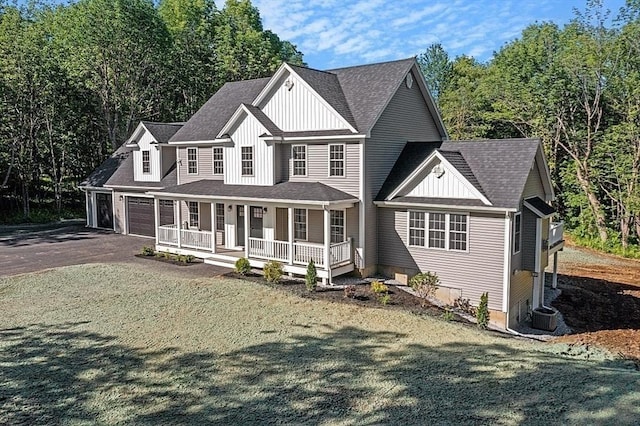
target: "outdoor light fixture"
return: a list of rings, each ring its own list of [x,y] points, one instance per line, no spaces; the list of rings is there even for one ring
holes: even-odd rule
[[[228,211],[231,212],[233,207],[231,206],[233,205],[228,205]]]
[[[444,175],[445,171],[443,166],[441,165],[443,164],[438,164],[433,167],[432,172],[433,173],[435,174],[437,178],[441,178]]]
[[[290,91],[293,88],[294,84],[290,79],[287,79],[284,84],[286,88]]]
[[[267,213],[267,209],[268,211],[267,207],[264,207],[263,209],[263,213]]]

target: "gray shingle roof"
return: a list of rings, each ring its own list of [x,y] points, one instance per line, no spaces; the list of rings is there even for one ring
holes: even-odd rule
[[[147,129],[153,136],[158,143],[167,143],[170,139],[185,123],[164,123],[156,122],[142,121],[143,124]]]
[[[244,185],[235,185],[225,184],[220,180],[201,180],[167,188],[157,192],[198,196],[250,199],[279,200],[293,202],[326,202],[357,201],[356,197],[318,182],[285,182],[276,184],[272,186]]]
[[[330,70],[328,72],[336,75],[356,124],[356,128],[362,133],[367,133],[371,130],[382,111],[386,106],[407,73],[415,63],[415,58],[410,58],[397,61],[366,65]]]
[[[79,187],[102,187],[112,176],[129,155],[131,148],[128,148],[123,144],[108,158],[104,161],[83,181],[79,185]]]
[[[481,200],[475,199],[440,198],[426,197],[398,197],[393,199],[394,202],[399,202],[421,204],[430,204],[446,206],[486,206]]]
[[[247,80],[227,83],[218,90],[185,124],[170,140],[170,142],[190,141],[209,140],[213,140],[242,103],[250,104],[257,96],[267,84],[270,78],[260,78],[262,79]]]
[[[273,123],[273,122],[270,118],[266,116],[263,111],[256,107],[252,105],[247,104],[243,104],[265,128],[270,134],[274,136],[278,136],[283,133],[281,129]]]
[[[441,142],[413,142],[407,143],[382,187],[376,199],[383,200],[407,178],[436,148],[475,186],[489,199],[493,207],[508,208],[519,208],[521,198],[528,175],[540,143],[539,139],[502,139],[498,140],[450,141]],[[400,197],[406,200],[415,197]]]
[[[176,185],[177,181],[175,164],[161,179],[161,182],[140,182],[134,180],[133,163],[133,155],[131,155],[132,150],[129,150],[120,165],[104,184],[105,186],[114,187],[130,187],[153,188],[162,188],[166,186],[171,186]]]

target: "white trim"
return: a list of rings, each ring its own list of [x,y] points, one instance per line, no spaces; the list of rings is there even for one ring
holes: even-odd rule
[[[336,244],[338,243],[347,241],[348,237],[347,236],[347,216],[346,209],[342,208],[331,208],[329,205],[329,214],[331,220],[331,218],[331,212],[335,211],[339,211],[342,212],[343,216],[343,236],[342,241],[339,241],[335,243],[330,242],[330,244]],[[329,235],[331,238],[331,228],[329,231]],[[332,220],[328,221],[331,223],[331,221]]]
[[[512,261],[511,252],[511,217],[509,213],[505,213],[504,240],[504,245],[503,286],[503,296],[502,311],[506,313],[506,321],[508,326],[509,318],[508,308],[509,310],[510,287],[511,267],[511,259]]]
[[[136,189],[145,191],[146,192],[152,190],[160,190],[164,188],[165,187],[160,186],[154,187],[148,186],[150,187],[140,186],[135,186],[113,185],[105,185],[105,189],[106,188],[110,190],[118,190],[122,189],[127,190],[136,190]]]
[[[339,140],[349,140],[353,139],[360,140],[366,138],[367,134],[351,134],[349,135],[329,135],[307,136],[260,136],[260,138],[266,141],[279,141],[283,143],[293,142],[298,141],[316,141]]]
[[[308,144],[292,144],[290,147],[291,156],[290,175],[293,177],[308,177]],[[294,147],[304,147],[304,168],[305,174],[295,174],[295,163],[296,159],[294,157]],[[301,160],[296,160],[299,161]]]
[[[389,208],[404,207],[418,209],[426,208],[445,209],[456,211],[479,212],[514,212],[518,210],[511,208],[505,208],[485,206],[461,206],[437,204],[421,203],[415,203],[399,201],[388,201],[373,201],[374,205],[381,207],[391,207]]]
[[[363,138],[359,143],[359,196],[360,200],[359,207],[359,215],[358,219],[359,225],[359,240],[354,252],[359,254],[363,262],[362,267],[365,267],[364,258],[366,236],[365,215],[366,211],[365,206],[365,142]],[[355,258],[354,263],[355,265]]]
[[[513,243],[513,250],[512,254],[514,255],[520,253],[522,248],[522,213],[520,212],[516,212],[513,216],[513,224],[512,231],[511,240]],[[516,242],[516,225],[515,227],[516,221],[516,217],[520,217],[520,229],[519,236],[518,251],[515,251],[516,247],[515,240]]]
[[[328,165],[327,174],[327,178],[333,179],[346,178],[347,172],[346,167],[347,169],[347,151],[345,143],[332,143],[327,145],[327,167]],[[342,150],[343,158],[342,160],[343,164],[342,171],[343,169],[343,175],[331,175],[331,146],[342,146]]]
[[[428,156],[396,189],[387,197],[387,200],[391,200],[395,197],[419,176],[435,158],[438,158],[453,174],[457,179],[461,181],[466,188],[486,205],[492,205],[492,203],[472,184],[437,150],[436,150]]]
[[[406,243],[407,247],[411,247],[430,250],[441,251],[465,253],[469,253],[470,249],[470,213],[465,211],[453,211],[455,212],[440,211],[436,210],[434,211],[422,209],[407,209],[407,227],[406,231],[407,239]],[[452,249],[450,246],[450,235],[451,231],[450,224],[450,214],[460,215],[466,217],[466,250]],[[429,244],[429,231],[430,233],[429,223],[431,214],[445,214],[444,241],[444,247],[431,247]],[[410,218],[411,212],[425,214],[424,223],[425,221],[424,234],[424,246],[411,244],[410,232],[411,228],[410,223]]]
[[[200,175],[199,174],[199,150],[197,146],[193,146],[195,147],[187,147],[186,150],[186,161],[187,175],[194,176]],[[190,162],[189,157],[189,150],[193,150],[191,149],[195,150],[195,154],[196,172],[194,173],[190,171],[189,162]]]
[[[111,187],[105,186],[101,187],[85,186],[78,186],[78,188],[84,191],[111,192],[113,192],[113,189]]]
[[[251,104],[258,106],[264,101],[265,101],[270,91],[275,88],[280,79],[287,71],[291,74],[296,75],[301,82],[312,94],[316,96],[325,107],[342,120],[348,129],[357,134],[357,130],[340,114],[321,96],[317,93],[315,89],[310,85],[285,62],[280,67],[272,77],[263,89],[254,100]]]
[[[252,197],[230,196],[206,195],[195,195],[180,193],[157,192],[149,191],[145,193],[155,198],[156,197],[171,199],[190,200],[188,199],[209,200],[218,200],[241,201],[267,203],[300,205],[321,206],[341,206],[344,208],[349,208],[359,201],[359,200],[355,198],[346,200],[328,201],[301,200],[291,199],[281,199],[259,198]]]
[[[224,152],[224,147],[220,146],[215,146],[211,148],[212,150],[212,154],[211,152],[212,158],[212,174],[215,176],[224,176],[225,164],[224,165],[225,161],[224,162],[225,157]],[[215,158],[215,150],[217,149],[221,149],[222,151],[222,173],[217,173],[215,172],[216,168],[215,165],[217,160]]]

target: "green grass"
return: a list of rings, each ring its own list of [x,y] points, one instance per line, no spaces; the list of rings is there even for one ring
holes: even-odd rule
[[[195,280],[142,268],[133,275],[127,265],[93,265],[62,268],[52,271],[0,279],[0,415],[0,424],[36,423],[93,424],[97,423],[332,424],[514,424],[537,423],[570,424],[635,423],[640,415],[640,374],[629,365],[595,349],[520,341],[441,320],[391,310],[363,308],[298,298],[285,292],[249,282],[216,278]]]

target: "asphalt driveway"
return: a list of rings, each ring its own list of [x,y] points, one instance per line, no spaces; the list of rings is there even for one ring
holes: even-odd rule
[[[230,269],[202,264],[187,266],[178,266],[146,259],[134,257],[145,245],[154,246],[154,239],[116,234],[112,232],[86,228],[82,226],[71,226],[53,230],[11,234],[0,237],[0,276],[6,276],[32,272],[63,266],[90,263],[129,263],[147,266],[153,265],[156,270],[177,272],[188,277],[213,276],[230,271]]]

